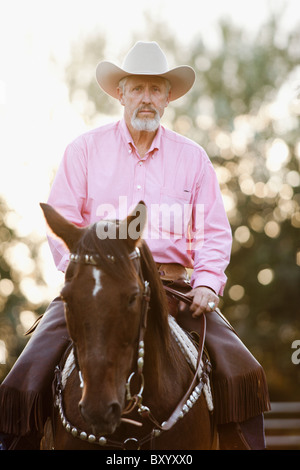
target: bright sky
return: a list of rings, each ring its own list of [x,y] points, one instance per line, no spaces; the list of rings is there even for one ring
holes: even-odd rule
[[[99,0],[0,0],[1,13],[0,18],[0,156],[1,160],[0,181],[0,193],[20,216],[18,230],[21,235],[28,235],[34,231],[44,237],[44,222],[39,205],[39,201],[46,201],[53,170],[58,164],[69,141],[86,130],[84,123],[69,102],[67,89],[62,80],[62,72],[72,43],[94,31],[105,32],[108,44],[107,59],[116,61],[120,50],[129,49],[132,45],[130,41],[132,33],[139,33],[140,39],[156,40],[146,36],[144,11],[150,11],[163,22],[186,44],[201,33],[207,44],[217,44],[218,35],[215,27],[218,19],[227,15],[235,24],[242,25],[251,32],[265,21],[269,12],[286,3],[287,9],[283,19],[283,26],[290,30],[300,19],[299,0],[253,0],[246,2],[239,0],[153,0],[149,1],[137,0],[110,0],[106,2]]]

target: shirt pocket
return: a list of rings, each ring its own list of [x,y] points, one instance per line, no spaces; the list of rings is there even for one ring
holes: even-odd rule
[[[160,231],[164,238],[182,239],[186,237],[192,210],[191,208],[192,192],[190,191],[185,191],[166,187],[160,188],[159,219],[159,225]]]
[[[163,187],[160,190],[160,202],[163,203],[173,204],[177,202],[181,204],[190,202],[192,197],[192,192],[189,190],[174,190],[173,188]]]

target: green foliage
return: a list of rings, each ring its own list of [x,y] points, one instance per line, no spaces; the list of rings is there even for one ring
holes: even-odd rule
[[[41,288],[44,284],[39,270],[37,256],[39,245],[33,240],[25,239],[17,234],[14,227],[17,225],[17,216],[13,211],[9,209],[4,201],[0,198],[0,314],[0,382],[2,381],[25,346],[29,338],[23,335],[29,327],[44,310],[45,306],[42,301],[38,302],[30,301],[27,295],[28,287],[28,280]]]
[[[73,48],[73,53],[72,60],[65,69],[65,78],[68,85],[70,99],[74,104],[78,106],[80,111],[88,124],[92,125],[94,116],[98,112],[111,115],[118,111],[118,104],[110,99],[106,94],[99,93],[99,87],[95,78],[95,69],[98,62],[105,59],[103,54],[105,46],[105,41],[103,37],[96,35],[89,38],[84,42],[76,43]]]

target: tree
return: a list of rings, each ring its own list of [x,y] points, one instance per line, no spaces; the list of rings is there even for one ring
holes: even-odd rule
[[[36,239],[32,240],[19,236],[15,229],[17,225],[17,214],[7,206],[4,201],[0,198],[0,237],[1,243],[0,248],[1,252],[0,263],[0,382],[2,381],[23,349],[29,338],[23,335],[34,322],[39,314],[45,310],[44,298],[42,294],[45,285],[39,265],[39,259],[38,255],[40,246]]]
[[[280,20],[273,18],[260,32],[252,44],[247,43],[242,32],[225,23],[220,24],[223,47],[214,55],[210,56],[210,64],[202,78],[200,87],[195,87],[188,99],[189,116],[193,116],[190,133],[195,139],[199,127],[201,131],[201,143],[208,148],[218,175],[234,237],[232,257],[228,272],[228,285],[224,300],[224,310],[246,343],[266,368],[272,399],[297,399],[299,387],[299,372],[291,360],[291,343],[300,337],[299,301],[300,297],[299,237],[300,215],[299,140],[299,98],[294,90],[282,104],[282,96],[295,85],[293,78],[299,62],[299,52],[294,46],[299,40],[299,32],[295,31],[286,38],[286,47],[275,44]],[[192,65],[203,64],[203,49],[194,50]],[[203,97],[210,100],[209,110],[206,102],[202,103]],[[206,133],[203,132],[202,122],[207,122]]]

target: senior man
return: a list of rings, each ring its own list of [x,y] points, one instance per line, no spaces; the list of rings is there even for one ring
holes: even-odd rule
[[[195,81],[195,72],[190,66],[180,66],[170,70],[164,53],[156,42],[138,42],[128,53],[121,67],[105,60],[98,65],[96,75],[100,87],[124,106],[124,116],[121,120],[90,131],[78,137],[67,148],[52,186],[48,202],[70,221],[82,227],[104,218],[123,218],[142,199],[148,208],[148,226],[144,237],[152,253],[164,281],[187,278],[185,268],[192,268],[189,295],[192,300],[190,308],[180,309],[178,303],[170,301],[170,308],[182,325],[191,330],[199,329],[198,318],[203,312],[207,313],[207,346],[213,365],[212,378],[221,449],[264,449],[264,439],[262,413],[269,409],[268,391],[263,370],[241,341],[217,308],[226,283],[225,270],[229,262],[231,247],[231,233],[214,169],[205,151],[194,142],[162,126],[160,120],[168,104],[187,93]],[[49,412],[47,404],[54,369],[68,342],[62,301],[58,298],[51,303],[24,351],[0,388],[0,429],[3,433],[3,447],[9,442],[8,435],[25,437],[42,431],[43,424]],[[69,259],[69,253],[60,241],[49,236],[49,242],[57,268],[65,272]],[[20,448],[20,442],[10,448]]]

